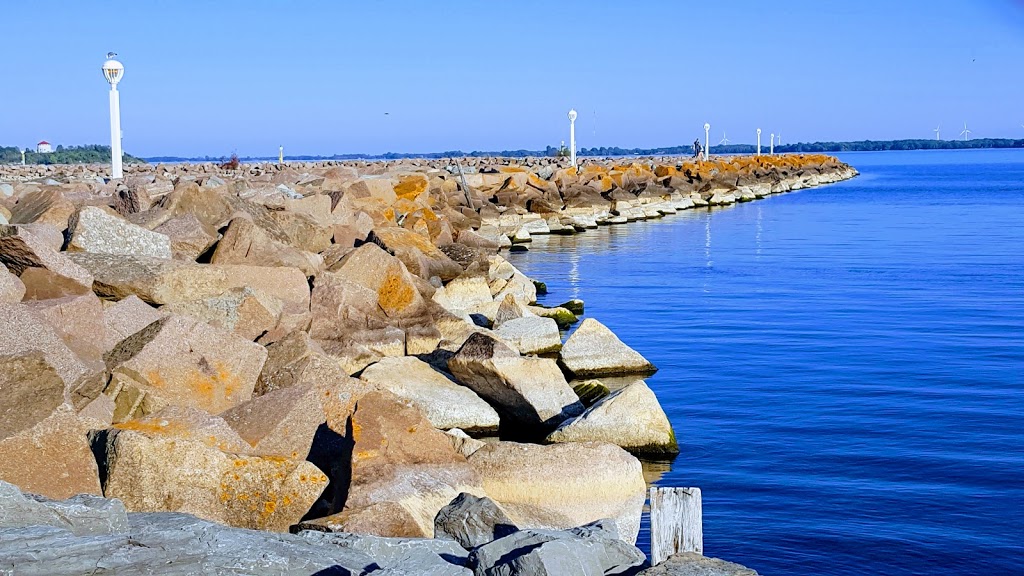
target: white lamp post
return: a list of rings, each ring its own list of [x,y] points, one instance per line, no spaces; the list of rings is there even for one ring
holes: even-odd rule
[[[706,162],[708,159],[709,137],[710,124],[705,122],[704,126],[705,134],[704,159]]]
[[[575,167],[577,166],[576,157],[575,131],[574,124],[578,113],[572,108],[568,113],[568,118],[570,121],[570,158],[571,166]]]
[[[111,87],[109,97],[110,111],[112,179],[119,179],[123,178],[122,165],[121,136],[119,100],[119,94],[116,86],[123,77],[124,69],[123,65],[115,59],[116,53],[111,52],[107,54],[108,59],[104,63],[102,67],[103,74]]]
[[[24,150],[21,150],[21,165],[25,166],[26,162],[26,149],[22,149]]]
[[[279,147],[279,164],[283,164],[284,162],[283,149],[283,145]]]
[[[770,137],[771,138],[770,145],[770,155],[774,156],[774,152],[775,134],[771,132]]]
[[[761,152],[761,140],[760,142],[761,135],[762,130],[759,127],[756,131],[757,135],[757,153],[756,151],[757,156],[760,156]]]

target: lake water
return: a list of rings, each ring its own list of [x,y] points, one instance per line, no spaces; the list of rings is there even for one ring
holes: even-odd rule
[[[841,155],[862,173],[854,180],[720,209],[690,211],[658,220],[596,230],[572,237],[537,237],[528,252],[508,256],[525,273],[548,284],[547,305],[578,297],[585,300],[587,315],[599,319],[661,369],[649,380],[674,426],[683,451],[656,483],[703,488],[705,553],[745,564],[765,575],[1024,574],[1024,151],[865,152]]]

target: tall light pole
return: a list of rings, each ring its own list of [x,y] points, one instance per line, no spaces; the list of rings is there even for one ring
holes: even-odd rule
[[[757,156],[761,156],[761,136],[762,130],[758,127],[756,131],[757,135],[757,153],[756,151]]]
[[[26,149],[22,149],[24,150],[21,150],[21,165],[25,166],[26,162]]]
[[[119,179],[123,178],[122,165],[121,134],[119,100],[119,94],[116,86],[123,77],[124,69],[123,65],[115,59],[118,54],[110,52],[102,67],[103,74],[111,87],[109,96],[110,112],[111,144],[112,179]]]
[[[570,158],[571,166],[575,167],[577,166],[576,155],[575,132],[574,124],[577,117],[577,112],[572,108],[568,113],[568,118],[570,121]]]
[[[279,147],[279,164],[283,164],[284,162],[283,149],[283,145],[282,145],[280,146]]]
[[[770,137],[771,140],[770,145],[770,155],[774,156],[774,152],[775,134],[771,132]]]
[[[704,157],[704,161],[708,160],[709,135],[710,126],[709,122],[704,124],[705,136]]]

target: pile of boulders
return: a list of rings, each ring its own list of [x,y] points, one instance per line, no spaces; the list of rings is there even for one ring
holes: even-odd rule
[[[618,218],[643,217],[720,193],[705,184],[759,185],[845,177],[851,169],[831,159],[811,162],[708,168],[588,164],[581,170],[548,162],[532,167],[474,163],[461,170],[425,163],[245,167],[233,173],[182,166],[133,167],[123,182],[75,176],[75,169],[5,185],[0,204],[0,479],[49,499],[85,494],[115,499],[135,516],[103,536],[116,539],[164,538],[159,522],[179,523],[185,532],[237,534],[202,522],[283,533],[301,530],[395,538],[433,538],[440,511],[461,501],[483,497],[518,530],[486,544],[474,540],[472,566],[511,563],[510,549],[529,548],[521,560],[486,573],[530,573],[531,563],[574,554],[616,571],[634,550],[646,487],[638,455],[672,455],[679,451],[670,423],[643,377],[656,368],[594,318],[586,318],[566,340],[562,334],[584,312],[581,300],[549,308],[537,304],[538,286],[498,252],[537,233],[575,233]],[[276,540],[278,546],[308,545],[308,534]],[[105,550],[129,563],[136,557],[111,542]],[[612,391],[601,379],[628,377]],[[112,505],[82,496],[85,508]]]

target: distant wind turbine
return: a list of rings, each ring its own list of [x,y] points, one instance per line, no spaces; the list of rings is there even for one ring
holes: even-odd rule
[[[937,141],[941,140],[940,136],[941,124],[939,124],[937,128],[933,130],[935,132],[936,138]]]
[[[727,145],[731,142],[730,141],[727,137],[725,132],[723,132],[723,138],[719,143],[719,145]]]
[[[964,136],[964,140],[967,141],[971,138],[970,137],[971,132],[968,128],[966,121],[964,124],[964,130],[959,134],[963,136]]]

